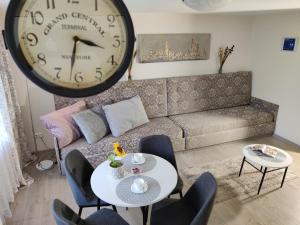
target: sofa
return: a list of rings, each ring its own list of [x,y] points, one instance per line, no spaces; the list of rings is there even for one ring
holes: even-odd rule
[[[108,153],[112,151],[114,142],[119,142],[124,149],[128,152],[137,152],[140,139],[146,136],[153,135],[164,134],[169,136],[171,140],[175,151],[184,151],[256,136],[271,135],[274,133],[279,106],[274,104],[251,96],[252,78],[251,72],[233,72],[235,73],[218,74],[146,80],[126,81],[119,82],[110,89],[104,92],[94,96],[85,98],[70,98],[55,96],[55,106],[57,110],[75,103],[80,100],[84,100],[89,108],[92,108],[100,113],[103,113],[102,106],[130,98],[137,95],[141,97],[146,112],[149,118],[150,122],[134,129],[117,138],[112,136],[111,134],[106,136],[97,143],[90,146],[83,137],[67,146],[63,148],[59,147],[55,138],[55,149],[60,171],[63,172],[61,165],[66,155],[72,150],[77,149],[82,152],[95,167],[105,160]]]

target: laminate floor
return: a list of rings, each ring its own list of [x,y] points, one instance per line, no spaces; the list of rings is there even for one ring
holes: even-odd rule
[[[285,183],[284,187],[248,200],[244,202],[240,202],[235,199],[216,204],[212,213],[209,225],[300,225],[300,178]],[[76,211],[78,210],[66,181],[65,177],[60,176],[56,167],[49,171],[43,172],[38,171],[31,165],[26,171],[36,180],[30,187],[22,189],[17,193],[14,203],[11,205],[13,217],[7,220],[7,225],[54,225],[55,223],[51,214],[51,206],[53,199],[58,198],[65,202]],[[176,153],[178,167],[184,167],[194,163],[200,165],[219,160],[230,158],[240,154],[243,146],[253,143],[266,143],[286,150],[292,155],[294,162],[291,169],[300,177],[300,148],[274,137],[262,137],[232,142],[223,144],[184,152]],[[142,216],[140,210],[136,208],[127,211],[123,208],[117,208],[120,215],[132,225],[142,225]],[[92,208],[83,210],[83,218],[96,210]],[[185,191],[190,184],[185,180]]]

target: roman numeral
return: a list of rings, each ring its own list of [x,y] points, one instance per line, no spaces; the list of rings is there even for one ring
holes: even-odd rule
[[[75,4],[79,4],[79,0],[68,0],[68,3]]]
[[[47,9],[55,9],[55,0],[47,0]]]

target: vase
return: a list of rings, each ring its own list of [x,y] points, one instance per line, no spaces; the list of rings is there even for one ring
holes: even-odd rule
[[[116,168],[111,166],[110,164],[110,166],[111,174],[114,179],[120,179],[124,177],[124,172],[123,163],[122,165]]]
[[[223,72],[223,65],[221,65],[218,72],[220,74],[224,73]]]

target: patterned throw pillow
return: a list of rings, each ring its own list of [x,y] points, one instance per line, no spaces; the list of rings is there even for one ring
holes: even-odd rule
[[[78,127],[72,117],[72,114],[85,110],[86,110],[86,105],[84,101],[80,101],[72,105],[53,112],[41,117],[41,120],[46,129],[58,139],[58,144],[60,148],[62,148],[70,144],[75,141],[81,137],[81,133]]]

